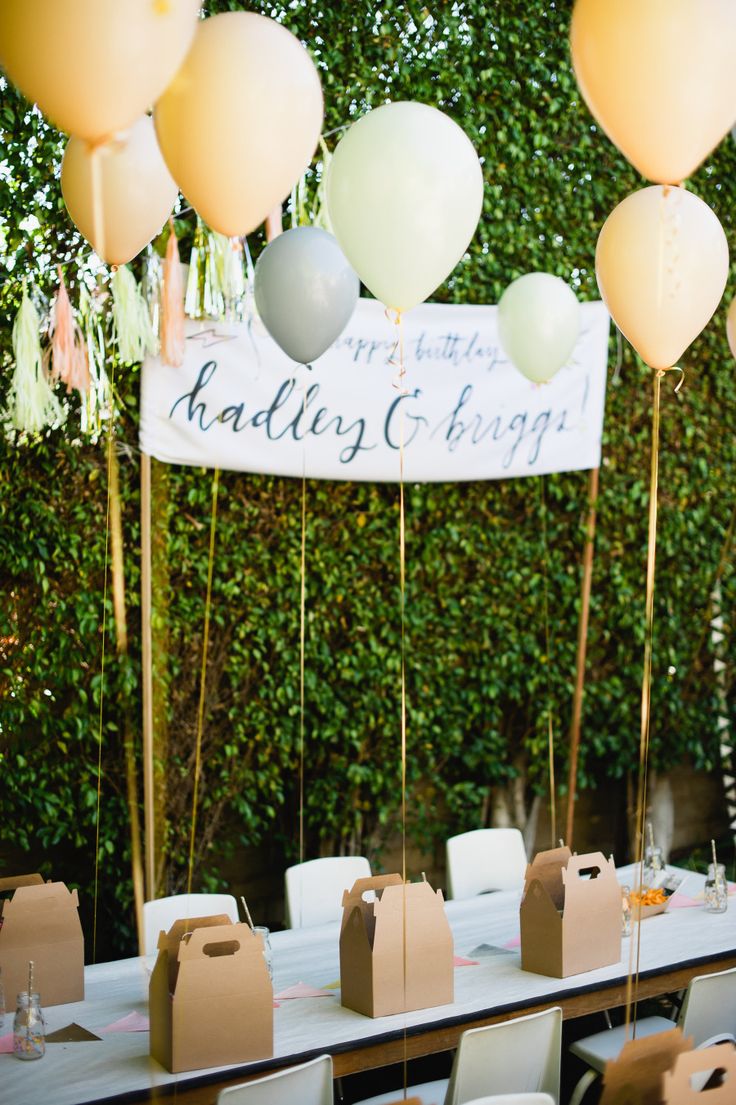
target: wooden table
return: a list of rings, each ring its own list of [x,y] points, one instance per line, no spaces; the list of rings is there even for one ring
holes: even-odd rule
[[[555,979],[520,971],[517,937],[519,893],[506,892],[446,905],[458,955],[478,959],[478,965],[455,969],[455,1002],[448,1006],[373,1020],[339,1006],[339,995],[284,1002],[275,1012],[275,1053],[272,1059],[235,1067],[172,1076],[148,1057],[148,1033],[106,1036],[103,1042],[48,1046],[44,1060],[26,1065],[0,1054],[0,1087],[8,1101],[23,1101],[25,1105],[79,1105],[92,1102],[141,1102],[176,1094],[176,1101],[192,1105],[212,1105],[220,1089],[326,1052],[332,1053],[336,1077],[455,1047],[463,1030],[558,1005],[568,1019],[625,1003],[630,941],[626,939],[622,963],[566,979]],[[707,915],[702,908],[679,909],[643,922],[639,999],[684,988],[694,975],[736,966],[736,900],[732,900],[730,911],[722,915]],[[145,1014],[149,961],[129,960],[87,968],[87,1001],[46,1010],[50,1031],[74,1021],[94,1031],[134,1009]],[[300,980],[320,988],[338,980],[338,925],[273,934],[276,992]],[[690,895],[702,888],[702,876],[687,888]]]

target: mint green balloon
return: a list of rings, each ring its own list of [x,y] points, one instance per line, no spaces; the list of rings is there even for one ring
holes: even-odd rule
[[[569,361],[579,336],[581,321],[580,305],[573,291],[562,279],[546,273],[531,273],[519,277],[506,288],[498,305],[498,329],[500,342],[505,352],[519,372],[535,383],[548,382]]]

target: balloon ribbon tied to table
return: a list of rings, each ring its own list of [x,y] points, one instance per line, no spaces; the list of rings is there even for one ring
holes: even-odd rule
[[[716,215],[703,201],[683,188],[656,185],[631,194],[614,209],[600,232],[596,253],[596,275],[601,294],[616,324],[643,360],[654,371],[652,440],[645,609],[645,646],[642,683],[637,814],[637,862],[642,865],[647,797],[647,769],[649,752],[657,524],[661,382],[669,371],[682,371],[677,365],[684,352],[709,322],[722,297],[728,275],[729,261],[727,239]],[[627,999],[627,1025],[632,1005],[633,943]],[[636,977],[633,999],[635,1022],[640,926],[637,928]]]
[[[483,175],[477,154],[466,134],[452,119],[432,106],[413,102],[395,102],[374,109],[351,125],[337,146],[328,169],[326,191],[329,220],[344,253],[366,287],[395,317],[398,332],[391,359],[398,353],[398,377],[395,384],[401,395],[406,394],[403,331],[403,315],[428,297],[443,282],[462,259],[476,229],[483,203]],[[400,707],[400,748],[402,851],[402,879],[406,880],[407,691],[406,684],[406,524],[404,490],[404,403],[400,408],[399,451]],[[407,1051],[406,1030],[404,1036],[404,1087],[406,1092]],[[404,983],[406,987],[406,940],[404,944]]]

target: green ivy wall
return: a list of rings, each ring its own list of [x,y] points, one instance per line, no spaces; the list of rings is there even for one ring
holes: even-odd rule
[[[546,788],[547,693],[553,705],[559,779],[566,776],[588,475],[576,473],[540,479],[408,487],[408,654],[409,828],[416,845],[428,851],[449,833],[482,824],[496,796],[521,778],[527,798]],[[420,4],[294,3],[250,5],[279,19],[306,42],[322,74],[329,133],[387,99],[416,99],[440,106],[464,127],[483,159],[486,185],[483,217],[467,257],[434,298],[450,302],[495,303],[509,280],[528,270],[547,270],[571,282],[582,299],[597,298],[593,250],[603,218],[641,181],[596,127],[577,93],[566,46],[571,4],[538,0]],[[38,863],[90,891],[94,865],[106,500],[105,445],[80,444],[60,431],[33,445],[0,444],[0,843],[14,863]],[[225,473],[221,480],[196,883],[213,888],[226,853],[242,845],[267,848],[284,862],[297,855],[300,487],[298,481]],[[398,512],[395,486],[311,483],[308,487],[308,539],[305,781],[307,850],[365,848],[373,854],[398,825],[399,728]],[[707,769],[717,762],[715,685],[708,627],[709,595],[719,574],[728,616],[736,590],[730,547],[736,465],[734,370],[724,337],[725,306],[685,357],[686,383],[678,398],[664,388],[651,762],[661,770],[684,763]],[[579,783],[585,788],[618,786],[634,768],[638,743],[651,396],[650,373],[612,340]],[[186,852],[207,559],[211,472],[154,466],[156,687],[169,741],[166,887],[180,886]],[[138,372],[127,367],[117,374],[123,414],[118,427],[130,652],[123,663],[108,636],[104,695],[100,890],[110,953],[129,947],[131,916],[123,741],[140,743],[139,460],[136,452]],[[11,89],[3,90],[0,111],[4,162],[0,174],[2,396],[10,378],[10,328],[24,274],[47,296],[53,289],[49,263],[64,260],[71,282],[84,248],[66,218],[58,186],[59,140]],[[735,247],[736,147],[729,137],[688,185],[713,206]],[[546,502],[552,649],[545,653],[542,494]],[[208,3],[209,13],[241,4]]]

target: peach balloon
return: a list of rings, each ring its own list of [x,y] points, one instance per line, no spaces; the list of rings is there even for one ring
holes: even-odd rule
[[[181,190],[209,226],[225,235],[245,235],[261,224],[277,204],[283,200],[309,164],[319,141],[323,115],[322,91],[316,68],[300,41],[276,21],[250,12],[231,12],[215,15],[200,24],[191,50],[181,70],[155,107],[155,122],[162,153]]]
[[[179,68],[192,42],[198,22],[200,0],[4,0],[0,5],[0,60],[8,76],[29,99],[35,102],[57,128],[92,142],[102,142],[128,127],[152,106]]]
[[[608,217],[599,235],[596,252],[596,273],[599,289],[609,311],[620,330],[650,367],[657,369],[673,368],[689,345],[705,327],[721,301],[728,274],[729,258],[726,236],[716,215],[700,198],[680,187],[651,186],[629,195]]]
[[[122,265],[137,255],[161,229],[172,210],[178,194],[178,188],[168,170],[158,147],[152,119],[147,115],[137,121],[126,135],[92,152],[83,140],[73,136],[68,142],[63,159],[61,177],[62,194],[73,222],[102,259],[109,264]],[[93,160],[96,156],[99,161],[100,185],[100,230],[103,241],[97,241],[94,212]]]
[[[571,49],[575,74],[585,102],[608,136],[640,173],[654,182],[678,184],[691,175],[731,128],[736,117],[736,8],[735,0],[577,0],[571,22]]]

